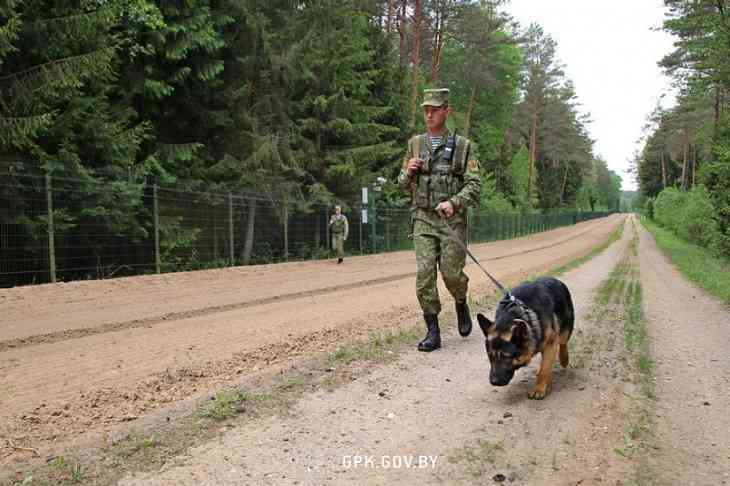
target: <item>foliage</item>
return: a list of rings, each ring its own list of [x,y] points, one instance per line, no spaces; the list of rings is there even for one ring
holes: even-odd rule
[[[715,147],[715,160],[704,165],[700,172],[700,179],[707,188],[708,197],[713,209],[713,214],[718,226],[719,236],[718,247],[722,254],[730,257],[730,143],[726,144],[718,143]]]
[[[689,192],[684,192],[675,188],[667,188],[659,194],[653,205],[654,219],[661,225],[673,231],[686,240],[710,248],[718,248],[720,234],[718,228],[717,223],[714,219],[714,210],[708,192],[704,186],[698,186]]]
[[[656,220],[688,240],[729,255],[730,201],[727,195],[730,188],[730,135],[726,112],[730,99],[727,95],[730,90],[730,71],[727,61],[730,51],[727,33],[730,26],[730,5],[725,1],[702,0],[694,2],[675,0],[664,0],[668,11],[663,29],[675,36],[675,49],[664,57],[660,64],[675,80],[680,92],[676,105],[665,109],[659,104],[649,116],[647,122],[644,149],[637,155],[635,171],[641,194],[649,206],[652,197],[657,197],[653,207]]]
[[[0,202],[18,212],[4,222],[21,226],[22,244],[37,253],[46,237],[47,215],[25,201],[46,199],[45,174],[54,175],[54,217],[58,238],[92,248],[95,255],[77,255],[80,265],[95,267],[106,245],[153,245],[153,186],[219,193],[253,191],[272,201],[284,198],[303,212],[338,202],[354,210],[361,189],[382,175],[392,182],[400,170],[405,143],[411,134],[409,77],[419,73],[418,88],[444,86],[451,88],[451,128],[473,140],[485,187],[482,207],[492,210],[545,211],[583,207],[611,208],[613,180],[596,165],[585,116],[579,113],[575,92],[557,60],[557,44],[536,24],[523,30],[503,10],[504,0],[425,0],[419,3],[348,0],[308,2],[245,0],[188,0],[181,2],[142,0],[85,0],[70,2],[5,0],[0,6],[0,171],[11,183],[0,194]],[[177,214],[160,218],[162,262],[194,268],[205,265],[195,253],[198,235],[205,227],[193,228]],[[241,262],[269,261],[275,257],[265,243],[254,203],[247,205],[236,255]],[[377,203],[403,208],[405,197],[388,182]],[[320,255],[326,243],[316,223],[307,255]],[[276,221],[283,227],[286,215],[279,208]],[[417,12],[424,23],[418,29],[412,22]],[[535,114],[539,123],[531,130]]]

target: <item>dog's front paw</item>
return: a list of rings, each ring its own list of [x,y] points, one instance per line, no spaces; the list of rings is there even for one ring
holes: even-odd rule
[[[528,394],[529,399],[541,400],[545,398],[548,394],[548,390],[546,385],[536,385]]]

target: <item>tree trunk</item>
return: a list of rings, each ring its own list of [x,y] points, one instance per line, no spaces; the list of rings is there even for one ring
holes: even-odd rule
[[[689,150],[688,131],[685,127],[683,130],[683,162],[681,178],[681,190],[685,191],[687,190],[688,170],[688,152]]]
[[[399,60],[401,66],[405,66],[406,62],[407,46],[407,34],[406,30],[407,18],[407,10],[408,0],[401,0],[398,17],[399,46]]]
[[[693,145],[692,158],[692,174],[691,187],[692,189],[695,185],[696,181],[697,165],[697,145],[695,145],[694,147]]]
[[[667,177],[666,162],[665,158],[664,147],[662,147],[660,158],[662,176],[663,188],[664,190],[667,186]]]
[[[527,200],[529,205],[531,202],[531,195],[533,175],[537,151],[537,139],[538,117],[537,111],[534,111],[530,137],[530,143],[528,160],[529,164],[528,173]]]
[[[315,209],[314,241],[314,250],[312,256],[314,259],[314,255],[318,254],[321,244],[321,219],[319,210]]]
[[[421,4],[421,0],[414,0],[414,5],[413,26],[412,33],[413,37],[412,60],[412,70],[411,113],[410,127],[414,130],[416,123],[417,106],[418,92],[419,68],[420,62],[420,44],[422,19]]]
[[[244,241],[244,245],[241,256],[243,265],[248,265],[250,262],[252,252],[254,244],[254,236],[256,212],[256,201],[252,199],[248,201],[249,206],[247,218],[246,232]]]
[[[435,85],[439,79],[440,73],[440,67],[442,54],[443,44],[444,13],[442,9],[443,5],[442,8],[439,8],[436,13],[436,17],[434,27],[434,35],[432,45],[431,67],[429,76],[429,80],[431,84]]]
[[[569,164],[566,164],[566,166],[562,183],[561,188],[561,192],[560,201],[561,205],[563,205],[565,201],[565,192],[569,170]]]
[[[717,137],[719,127],[721,111],[721,89],[719,85],[716,85],[715,88],[714,113],[714,117],[713,138]]]
[[[475,84],[473,85],[467,112],[465,118],[464,132],[464,136],[468,138],[469,136],[471,119],[475,106],[478,90],[477,85]]]

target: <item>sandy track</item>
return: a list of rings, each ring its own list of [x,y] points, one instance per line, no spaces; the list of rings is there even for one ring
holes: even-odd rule
[[[730,484],[730,415],[727,411],[727,405],[730,401],[730,355],[727,350],[730,339],[730,311],[686,281],[659,251],[652,237],[642,228],[640,232],[640,261],[644,295],[644,304],[652,346],[651,352],[655,361],[656,389],[656,434],[657,450],[652,454],[650,462],[658,479],[656,484],[690,484],[711,486]]]
[[[0,351],[0,435],[33,446],[117,424],[236,379],[238,375],[286,361],[309,352],[332,348],[337,342],[388,327],[418,313],[413,287],[413,252],[348,259],[343,267],[325,261],[123,279],[116,281],[75,283],[3,290],[3,338],[10,339],[72,329],[83,329],[147,319],[144,324],[86,335],[68,336]],[[574,259],[604,241],[623,218],[616,216],[515,240],[475,246],[476,252],[499,278],[534,272]],[[485,277],[470,266],[474,291],[492,290]]]
[[[508,483],[538,485],[616,484],[615,479],[625,477],[631,466],[611,450],[622,442],[624,412],[628,407],[624,384],[619,374],[622,337],[620,325],[591,314],[593,292],[617,262],[633,233],[629,224],[622,239],[586,265],[561,277],[572,288],[577,316],[576,347],[583,347],[583,366],[556,372],[554,392],[543,402],[526,400],[539,359],[520,373],[509,387],[498,389],[487,384],[488,366],[479,330],[465,341],[449,331],[442,349],[428,355],[407,349],[396,364],[375,366],[369,374],[332,392],[318,391],[304,397],[287,415],[278,415],[246,423],[223,434],[220,439],[198,446],[156,473],[133,475],[120,482],[124,486],[217,484],[222,485],[347,484],[370,485],[411,484],[498,484],[489,480],[500,473]],[[422,468],[392,467],[395,456],[435,458],[435,465]],[[353,455],[372,459],[372,463],[353,468],[347,461]],[[602,342],[600,349],[591,347],[595,339]]]

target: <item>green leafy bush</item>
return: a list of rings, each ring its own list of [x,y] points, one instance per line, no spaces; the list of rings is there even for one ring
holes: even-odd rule
[[[725,257],[730,257],[730,141],[723,144],[719,143],[715,146],[714,151],[717,160],[708,163],[702,166],[700,170],[700,180],[708,187],[710,200],[713,206],[716,219],[719,226],[719,230],[720,234],[718,244],[718,249]]]
[[[719,250],[721,235],[716,217],[716,212],[707,189],[703,185],[699,185],[688,192],[684,192],[672,187],[664,190],[658,195],[653,207],[655,220],[661,225],[673,231],[679,236],[687,241],[700,245],[713,250]]]
[[[654,208],[654,198],[646,198],[646,199],[643,206],[643,212],[645,216],[653,220],[655,219]]]
[[[680,218],[680,214],[686,201],[687,193],[681,191],[673,187],[668,187],[661,192],[657,197],[654,203],[654,218],[660,225],[677,233]]]

